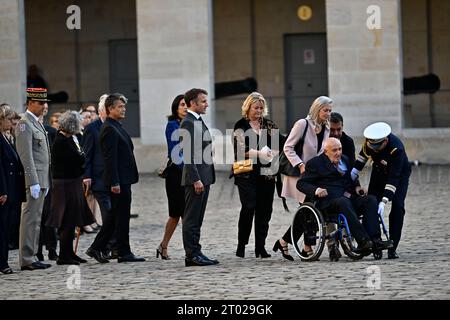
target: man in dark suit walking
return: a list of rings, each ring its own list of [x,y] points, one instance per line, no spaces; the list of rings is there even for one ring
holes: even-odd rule
[[[131,138],[123,128],[120,122],[125,116],[127,99],[121,93],[116,93],[108,96],[105,101],[105,106],[107,117],[101,128],[100,135],[100,145],[104,163],[103,182],[110,192],[111,202],[111,209],[105,220],[101,229],[91,247],[87,250],[86,254],[101,263],[109,262],[102,253],[105,249],[115,230],[117,231],[118,262],[140,262],[145,261],[145,259],[134,255],[131,251],[129,240],[129,231],[130,213],[132,197],[131,185],[138,182],[138,171],[133,152],[134,148]]]
[[[357,252],[364,253],[369,253],[372,248],[379,250],[389,247],[393,243],[383,242],[381,239],[381,234],[377,212],[378,207],[376,198],[371,195],[367,195],[367,191],[361,188],[358,181],[354,182],[351,178],[351,168],[349,159],[344,155],[342,155],[342,146],[339,140],[335,138],[330,138],[325,141],[324,153],[309,160],[306,165],[305,172],[301,179],[297,183],[297,188],[311,198],[318,199],[316,203],[316,207],[325,213],[334,215],[341,212],[346,218],[348,222],[350,230],[354,236],[358,244]],[[358,216],[363,216],[363,223],[359,222]]]
[[[185,93],[184,99],[188,108],[188,113],[181,123],[180,128],[180,140],[182,145],[184,164],[181,185],[185,187],[185,209],[182,227],[183,243],[186,254],[185,266],[204,266],[218,264],[217,260],[206,257],[201,251],[200,238],[200,232],[207,204],[210,187],[215,181],[215,172],[212,157],[212,145],[211,136],[207,127],[200,115],[205,114],[208,107],[207,94],[206,90],[193,88]]]
[[[100,207],[102,221],[106,221],[111,207],[110,191],[105,185],[103,181],[104,163],[100,145],[100,134],[101,128],[107,117],[105,107],[105,101],[109,94],[105,94],[100,97],[98,110],[99,118],[88,125],[84,130],[83,149],[86,156],[85,170],[83,182],[87,191],[91,190]],[[112,246],[115,245],[115,236],[113,235],[108,244],[106,251],[110,251]],[[111,258],[117,258],[117,254],[111,254]],[[105,256],[107,252],[104,252]]]

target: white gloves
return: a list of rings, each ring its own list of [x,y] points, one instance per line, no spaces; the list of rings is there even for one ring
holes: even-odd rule
[[[38,199],[39,197],[40,189],[41,189],[39,184],[34,185],[30,186],[30,191],[31,195],[34,199]]]
[[[353,168],[351,172],[351,178],[353,181],[357,181],[355,180],[359,177],[359,173],[360,171],[355,168]]]
[[[383,216],[385,207],[385,202],[381,201],[378,206],[378,214],[382,216]]]

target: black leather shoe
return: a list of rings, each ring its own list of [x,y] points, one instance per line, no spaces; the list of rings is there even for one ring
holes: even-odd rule
[[[26,266],[22,266],[21,269],[22,271],[26,270],[31,271],[41,269],[45,269],[49,268],[47,267],[43,264],[39,262],[34,262],[31,264]]]
[[[185,265],[186,267],[191,266],[206,266],[213,265],[215,264],[211,261],[209,260],[206,260],[200,256],[196,256],[194,257],[185,259]]]
[[[119,256],[118,259],[118,263],[127,262],[142,262],[146,261],[145,258],[137,256],[136,256],[132,253],[129,254],[124,256]]]
[[[374,238],[373,243],[374,250],[379,250],[392,249],[393,247],[393,242],[392,240],[384,241],[380,240],[382,239],[375,239]]]
[[[284,248],[281,244],[280,240],[277,240],[275,244],[274,243],[273,251],[276,252],[277,252],[279,249],[282,254],[283,258],[284,258],[290,261],[294,261],[294,259],[291,255],[284,253],[289,251],[288,250],[287,244]]]
[[[395,250],[388,250],[388,259],[398,259],[399,257]]]
[[[8,267],[1,269],[0,270],[1,273],[6,274],[13,274],[14,272],[9,266]]]
[[[205,260],[212,262],[214,264],[219,264],[219,261],[215,259],[211,259],[206,256],[202,254],[200,254],[200,257],[204,259]]]
[[[358,245],[358,246],[354,251],[355,253],[365,255],[369,255],[372,251],[373,244],[372,241],[371,241],[366,238],[363,238],[358,241],[357,239]]]
[[[57,262],[56,260],[57,265],[78,265],[81,264],[77,261],[73,259],[64,259],[58,258]]]
[[[73,254],[72,259],[80,263],[87,263],[87,260],[84,259],[80,257],[75,254]]]
[[[342,255],[339,250],[339,248],[335,245],[329,249],[329,257],[330,261],[335,262],[339,261],[339,260],[342,256]]]
[[[87,255],[92,258],[94,258],[97,262],[102,263],[108,263],[109,261],[105,258],[101,252],[101,251],[90,248],[88,248],[86,252],[86,256]]]
[[[262,248],[255,249],[255,255],[258,259],[258,257],[264,258],[268,258],[272,256],[271,255],[267,253],[267,252],[264,247]]]
[[[236,256],[239,257],[244,258],[245,256],[245,245],[241,244],[238,244],[236,251]]]
[[[47,264],[42,262],[38,262],[45,267],[45,269],[49,268],[53,265],[50,264]]]
[[[55,249],[50,249],[48,253],[48,256],[49,260],[54,261],[56,261],[58,258],[58,254],[57,254]]]

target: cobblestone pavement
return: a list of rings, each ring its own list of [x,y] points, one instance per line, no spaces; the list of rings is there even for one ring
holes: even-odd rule
[[[237,240],[237,220],[240,207],[237,190],[226,173],[219,173],[217,182],[212,188],[203,226],[201,241],[204,253],[221,261],[218,266],[185,268],[181,237],[181,226],[177,229],[168,249],[172,259],[165,261],[155,258],[155,250],[162,237],[167,216],[167,206],[163,180],[154,175],[143,175],[139,184],[134,186],[132,212],[140,215],[131,221],[131,244],[134,252],[147,258],[147,262],[130,264],[113,262],[102,266],[92,259],[80,268],[80,282],[78,287],[72,280],[73,276],[67,266],[58,266],[52,261],[53,266],[47,270],[19,271],[17,250],[10,253],[10,265],[17,272],[13,275],[0,275],[0,299],[262,299],[450,299],[449,197],[450,167],[431,166],[414,167],[407,202],[407,212],[402,240],[398,252],[401,258],[397,260],[374,260],[371,256],[355,262],[346,257],[335,263],[329,262],[327,249],[323,253],[320,261],[309,263],[301,262],[297,257],[294,263],[281,258],[280,253],[272,253],[272,258],[258,259],[254,256],[253,234],[247,247],[245,260],[234,256]],[[279,199],[275,198],[274,209],[267,241],[268,251],[285,230],[291,219],[291,214],[284,213]],[[380,289],[366,285],[371,282],[370,266],[378,266],[381,276]],[[82,235],[79,247],[82,256],[94,238],[94,235]],[[367,183],[367,175],[361,179]]]

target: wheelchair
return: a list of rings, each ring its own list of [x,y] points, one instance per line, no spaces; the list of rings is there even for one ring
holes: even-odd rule
[[[354,251],[357,246],[356,240],[352,235],[346,218],[343,214],[333,215],[323,214],[315,207],[314,203],[308,202],[304,202],[298,209],[293,218],[291,226],[291,237],[293,246],[296,253],[303,261],[315,261],[319,259],[325,246],[326,241],[330,239],[335,239],[336,243],[340,243],[345,255],[354,260],[358,260],[368,255],[355,252]],[[384,237],[389,241],[389,235],[382,215],[379,214],[378,216]],[[326,234],[326,223],[337,223],[337,230],[329,234]],[[383,257],[382,250],[372,250],[373,256],[376,261]],[[300,227],[303,231],[299,239],[294,242],[294,233]],[[311,246],[313,251],[308,253],[303,250],[305,244]]]

